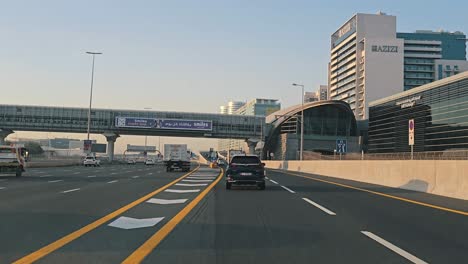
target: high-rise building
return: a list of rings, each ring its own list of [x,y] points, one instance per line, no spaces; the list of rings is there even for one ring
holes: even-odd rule
[[[420,86],[468,70],[468,64],[466,60],[466,36],[463,32],[429,31],[423,31],[419,30],[413,33],[396,33],[396,17],[379,12],[375,15],[369,14],[357,14],[349,20],[331,36],[331,59],[328,65],[328,100],[341,100],[347,102],[355,114],[357,120],[368,120],[368,102]]]
[[[241,107],[245,104],[244,102],[236,101],[229,101],[227,107],[227,114],[233,114]]]
[[[466,70],[466,35],[460,31],[455,32],[420,30],[413,33],[397,33],[397,38],[404,39],[404,90],[408,90],[452,75]]]
[[[319,97],[318,92],[305,92],[304,95],[304,103],[315,102],[315,101],[319,101]]]
[[[227,106],[220,106],[220,114],[228,114]]]
[[[347,102],[355,114],[357,120],[364,120],[368,118],[368,102],[403,91],[403,39],[396,39],[396,17],[380,13],[375,15],[357,13],[331,36],[331,59],[329,65],[329,81],[328,86],[329,92],[328,99],[333,100],[341,100]]]
[[[242,103],[242,105],[232,112],[228,110],[226,114],[245,115],[266,116],[268,115],[281,109],[281,105],[278,100],[274,99],[270,99],[256,98],[246,103]],[[230,149],[235,149],[237,150],[242,149],[246,149],[246,145],[243,140],[229,139],[220,139],[218,142],[218,151],[226,151]],[[240,102],[232,102],[232,101],[228,103],[228,109],[231,105],[234,108],[239,105]]]
[[[318,98],[319,96],[319,101],[328,100],[328,85],[320,85],[318,93],[319,93]]]

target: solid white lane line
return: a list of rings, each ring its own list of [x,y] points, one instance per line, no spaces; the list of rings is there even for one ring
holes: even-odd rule
[[[282,185],[281,186],[281,187],[291,193],[295,193],[296,192]]]
[[[185,186],[189,187],[200,186],[206,186],[209,184],[207,183],[203,183],[193,184],[177,183],[174,185],[179,186]]]
[[[51,183],[54,183],[64,181],[62,180],[54,180],[50,181],[47,182]]]
[[[77,191],[81,189],[79,188],[75,188],[77,189],[73,189],[60,192],[62,193],[67,193]]]
[[[162,199],[152,198],[145,202],[148,202],[146,203],[161,204],[175,204],[184,203],[189,200],[187,199]]]
[[[211,182],[214,180],[197,180],[185,179],[181,181],[188,182]]]
[[[118,180],[115,180],[107,182],[109,184],[115,183],[119,181]]]
[[[171,189],[167,189],[163,192],[179,193],[189,193],[198,192],[201,190],[199,189],[187,190]]]
[[[270,179],[270,183],[271,182],[275,184],[279,184],[279,183],[275,181]]]
[[[91,175],[87,176],[89,178],[93,178],[97,176],[95,175]]]
[[[420,259],[406,251],[398,247],[387,241],[372,233],[367,231],[362,231],[360,232],[377,242],[384,246],[403,257],[410,261],[414,263],[421,264],[426,264],[428,263]]]
[[[139,176],[134,176],[131,178],[135,179],[141,177]]]
[[[314,202],[307,198],[302,198],[303,200],[316,207],[328,214],[331,215],[335,215],[337,214],[328,209]]]

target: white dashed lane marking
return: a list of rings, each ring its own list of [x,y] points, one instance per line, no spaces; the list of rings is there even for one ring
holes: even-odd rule
[[[376,235],[370,232],[366,231],[361,231],[361,233],[365,235],[371,239],[386,247],[396,253],[405,258],[413,263],[420,264],[426,264],[428,263],[420,259],[406,251],[383,239]]]
[[[50,183],[62,182],[64,180],[53,180],[51,181],[47,181]]]
[[[107,182],[109,184],[115,183],[119,181],[118,180],[115,180]]]
[[[275,184],[279,184],[279,183],[275,181],[270,179],[270,183],[271,182]]]
[[[139,176],[134,176],[131,178],[135,179],[141,177]]]
[[[75,188],[77,189],[73,189],[60,192],[62,193],[68,193],[78,191],[81,189],[79,188]]]
[[[282,185],[281,186],[281,187],[291,193],[295,193],[296,192]]]
[[[337,214],[324,207],[314,202],[307,198],[302,198],[303,200],[316,207],[328,214],[331,215],[335,215]]]

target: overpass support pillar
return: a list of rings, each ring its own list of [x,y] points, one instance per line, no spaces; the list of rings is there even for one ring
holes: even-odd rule
[[[1,129],[0,127],[0,145],[5,145],[5,140],[7,136],[13,133],[15,133],[11,130],[7,129]]]
[[[107,144],[107,154],[109,158],[109,160],[111,163],[114,159],[114,149],[115,143],[118,137],[121,137],[117,134],[113,133],[104,133],[105,138],[106,136]]]

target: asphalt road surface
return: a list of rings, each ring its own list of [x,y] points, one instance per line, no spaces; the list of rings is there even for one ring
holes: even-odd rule
[[[99,168],[74,167],[33,169],[21,178],[0,176],[0,263],[140,263],[358,263],[468,263],[468,202],[427,194],[306,174],[277,171],[268,171],[267,189],[263,191],[248,187],[225,189],[223,176],[219,169],[194,166],[191,173],[176,172],[167,173],[162,166],[146,166],[138,164],[106,166]]]

